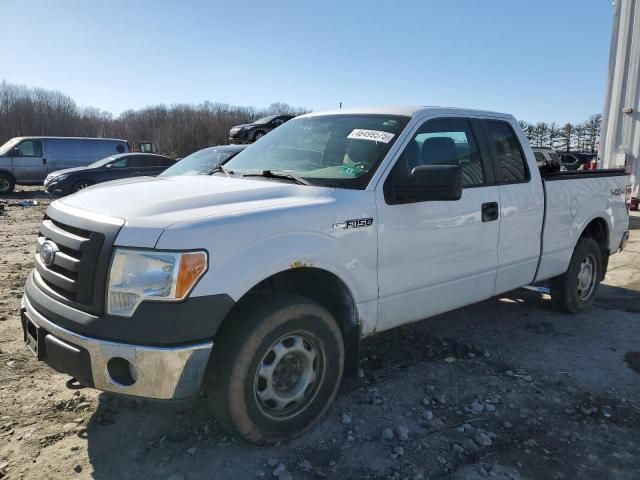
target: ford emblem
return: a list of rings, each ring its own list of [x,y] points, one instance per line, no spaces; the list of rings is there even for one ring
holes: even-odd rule
[[[46,240],[40,248],[39,254],[42,261],[46,266],[50,266],[54,263],[56,252],[59,250],[56,244],[49,240]]]

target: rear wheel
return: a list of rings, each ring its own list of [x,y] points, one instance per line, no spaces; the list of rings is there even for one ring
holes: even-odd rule
[[[10,175],[6,174],[0,173],[0,194],[7,194],[13,192],[15,185],[14,179]]]
[[[92,185],[94,183],[86,180],[82,180],[78,182],[72,187],[72,193],[75,193]]]
[[[552,302],[562,310],[572,313],[579,313],[591,307],[597,292],[603,273],[603,262],[602,253],[599,245],[592,237],[582,237],[575,248],[568,269],[564,274],[550,280]]]
[[[270,444],[302,434],[325,414],[337,392],[343,372],[344,350],[341,332],[331,314],[322,306],[304,297],[288,295],[273,300],[268,297],[257,297],[233,314],[225,323],[216,336],[205,387],[213,413],[226,429],[255,444]]]

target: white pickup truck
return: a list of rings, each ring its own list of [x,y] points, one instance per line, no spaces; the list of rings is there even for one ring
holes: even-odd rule
[[[50,204],[40,228],[34,269],[26,283],[22,312],[25,342],[41,361],[76,378],[82,384],[115,393],[159,399],[185,399],[205,390],[214,415],[228,430],[256,444],[272,443],[302,433],[326,412],[335,396],[344,371],[357,367],[361,337],[477,302],[533,282],[549,280],[554,304],[574,314],[591,306],[611,255],[622,249],[628,236],[629,176],[622,170],[554,173],[542,178],[526,138],[512,115],[450,108],[385,108],[312,113],[286,123],[207,176],[134,179],[92,187]]]

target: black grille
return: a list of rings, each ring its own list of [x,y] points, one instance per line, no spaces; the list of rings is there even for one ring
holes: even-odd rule
[[[62,302],[82,310],[98,314],[102,313],[104,308],[104,291],[112,248],[112,242],[120,226],[95,222],[73,217],[68,221],[64,221],[60,218],[51,218],[50,213],[55,214],[51,206],[40,227],[35,259],[36,280],[41,289],[51,296]],[[55,243],[56,252],[52,265],[46,265],[39,254],[41,247],[46,241]],[[70,222],[90,226],[90,230],[71,225]]]

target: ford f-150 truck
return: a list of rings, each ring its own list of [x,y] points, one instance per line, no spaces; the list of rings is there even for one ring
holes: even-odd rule
[[[541,177],[528,141],[513,116],[490,112],[431,107],[348,110],[309,114],[293,119],[206,176],[133,179],[96,186],[51,203],[40,227],[34,269],[26,282],[22,313],[25,341],[39,359],[88,386],[115,393],[158,399],[186,399],[205,391],[214,415],[228,430],[256,444],[268,444],[302,433],[321,417],[331,405],[344,371],[357,370],[360,341],[363,337],[473,303],[534,282],[549,280],[552,302],[565,311],[576,313],[588,309],[606,272],[609,256],[622,249],[628,236],[628,175],[622,170],[553,173]]]

